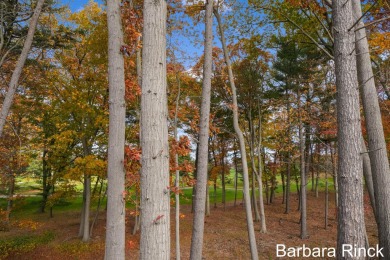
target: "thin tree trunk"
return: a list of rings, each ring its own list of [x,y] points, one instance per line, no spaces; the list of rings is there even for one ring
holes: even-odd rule
[[[52,184],[50,183],[51,171],[50,167],[47,162],[46,157],[46,155],[49,155],[48,151],[45,148],[42,157],[42,201],[40,207],[40,212],[44,214],[48,198],[50,191],[52,188]]]
[[[276,180],[276,174],[274,171],[273,174],[271,178],[271,187],[270,200],[270,204],[274,203],[273,202],[274,197],[275,198]]]
[[[180,260],[181,256],[180,255],[180,199],[179,195],[180,181],[180,171],[178,170],[179,164],[179,158],[177,152],[175,154],[175,169],[176,167],[175,176],[175,191],[176,189],[175,196],[175,242],[176,256],[176,260]],[[177,132],[178,124],[178,110],[181,91],[181,84],[180,79],[177,75],[178,87],[178,93],[176,99],[175,109],[174,126],[174,137],[176,141],[180,141],[178,139],[178,130]]]
[[[191,213],[194,213],[195,208],[196,192],[196,183],[195,183],[192,188],[191,205]],[[199,154],[199,144],[197,144],[196,153],[195,162],[194,179],[197,180],[197,175],[198,169],[197,169]],[[199,137],[198,138],[199,140]],[[208,177],[207,178],[208,180]]]
[[[9,226],[10,222],[10,217],[13,206],[13,199],[15,188],[15,178],[14,174],[10,174],[10,180],[8,194],[7,202],[6,217],[5,216],[7,226]]]
[[[140,219],[139,202],[139,192],[136,187],[135,195],[135,199],[136,203],[135,204],[135,219],[133,228],[132,235],[135,235],[138,230],[139,230],[140,224]]]
[[[266,197],[266,204],[269,205],[270,203],[270,195],[269,197],[270,191],[269,192],[270,188],[268,182],[268,177],[265,182],[266,190],[265,189]]]
[[[384,247],[383,252],[386,258],[390,258],[390,173],[389,162],[384,135],[380,110],[374,76],[372,68],[368,42],[362,18],[352,30],[359,28],[355,33],[356,37],[355,44],[355,48],[358,80],[361,93],[362,100],[368,139],[368,146],[374,187],[375,189],[375,197],[379,235],[379,241],[380,247]],[[355,21],[362,16],[361,4],[361,0],[352,0],[352,6]]]
[[[103,185],[103,181],[101,181],[101,183],[99,191],[99,196],[98,203],[95,216],[91,224],[90,231],[90,237],[92,237],[93,231],[93,229],[98,218],[101,205],[101,199],[105,197],[107,190],[105,191],[103,195],[102,196]]]
[[[229,76],[229,80],[232,92],[233,108],[233,123],[236,134],[239,142],[243,169],[244,189],[244,194],[246,215],[249,240],[252,260],[258,260],[258,253],[257,249],[252,216],[252,212],[250,203],[249,184],[248,168],[246,154],[245,142],[243,134],[239,126],[238,117],[238,109],[236,89],[230,60],[225,40],[225,38],[220,16],[217,9],[214,9],[214,13],[217,19],[223,49],[225,61],[227,66]]]
[[[329,199],[328,182],[328,170],[329,169],[325,168],[325,229],[327,229],[328,225],[328,219]],[[325,146],[325,157],[327,161],[328,155],[328,148],[329,147]]]
[[[307,215],[306,206],[306,174],[305,169],[306,171],[305,162],[305,147],[304,132],[303,134],[304,128],[301,120],[301,115],[299,115],[299,130],[300,152],[300,166],[301,182],[300,187],[301,185],[300,195],[301,215],[300,219],[301,227],[301,231],[300,235],[301,239],[306,239],[308,235],[307,232],[307,223],[306,219]],[[299,104],[299,100],[298,103],[298,109],[301,109]],[[298,98],[300,98],[300,96],[298,93]]]
[[[234,199],[234,207],[236,206],[237,198],[238,181],[238,175],[237,158],[236,150],[234,147],[234,158],[235,174],[235,179],[234,188],[235,192]]]
[[[213,194],[214,200],[214,208],[217,208],[217,176],[214,181],[213,188],[214,186],[214,196]]]
[[[334,187],[335,195],[335,204],[337,209],[338,207],[338,200],[339,202],[338,195],[338,183],[337,178],[338,180],[337,173],[336,160],[335,156],[335,152],[332,151],[336,149],[333,149],[332,145],[330,145],[330,151],[332,167],[332,174]]]
[[[125,190],[125,173],[123,165],[124,156],[125,134],[125,115],[126,107],[124,98],[125,94],[124,65],[124,60],[121,52],[123,41],[123,35],[121,19],[120,0],[107,1],[108,46],[108,65],[109,71],[108,75],[109,85],[109,125],[108,148],[108,176],[107,199],[107,212],[105,254],[105,260],[118,260],[125,259],[125,202],[123,194]]]
[[[205,213],[206,216],[210,216],[210,199],[209,190],[209,186],[207,183],[206,190],[206,198]]]
[[[297,210],[300,211],[301,209],[301,196],[300,194],[301,190],[300,188],[298,175],[295,175],[295,180],[297,193],[298,199],[298,206]],[[294,170],[296,167],[294,163],[294,165]]]
[[[282,190],[282,204],[285,204],[286,202],[286,187],[285,174],[282,170],[281,174]],[[283,160],[283,157],[282,158]]]
[[[11,77],[8,90],[3,103],[0,114],[0,138],[2,135],[6,120],[7,117],[12,104],[14,95],[18,86],[19,79],[32,44],[34,35],[42,8],[45,0],[38,0],[34,12],[32,16],[29,24],[27,36],[21,53],[18,59],[14,70]]]
[[[319,169],[320,161],[320,148],[319,144],[316,145],[317,153],[317,160],[316,173],[315,190],[315,195],[317,199],[319,196],[319,187],[320,171],[320,167]],[[313,170],[314,172],[314,169]]]
[[[286,162],[287,160],[287,175],[286,186],[284,189],[284,182],[283,185],[283,191],[284,195],[283,200],[286,203],[285,208],[285,214],[288,214],[290,209],[290,196],[291,176],[291,155],[290,148],[288,148]],[[287,111],[287,120],[288,128],[287,133],[288,137],[288,144],[289,146],[291,141],[290,136],[290,102],[287,88],[286,90],[287,102],[287,107],[286,105]]]
[[[378,224],[377,212],[376,209],[375,196],[373,180],[370,162],[370,158],[367,151],[363,136],[362,135],[361,141],[362,151],[363,169],[363,173],[367,190],[369,194],[370,201],[377,224]]]
[[[252,110],[250,106],[248,114],[249,124],[249,126],[250,138],[249,136],[250,153],[252,172],[252,197],[254,209],[255,217],[255,222],[259,222],[260,220],[260,214],[257,202],[256,195],[256,182],[255,178],[260,178],[258,177],[259,173],[257,171],[255,163],[254,146],[255,139],[254,132],[254,128],[252,118]]]
[[[208,166],[208,153],[209,125],[210,108],[211,88],[212,66],[212,43],[213,39],[212,30],[213,0],[206,1],[205,24],[204,58],[203,72],[202,99],[199,126],[200,131],[199,134],[199,155],[197,165],[197,177],[195,205],[193,224],[193,229],[191,242],[190,259],[193,260],[198,260],[202,259],[203,242],[204,232],[205,205],[206,201],[206,193]]]
[[[364,256],[356,257],[342,255],[342,247],[346,244],[354,245],[356,247],[365,247],[365,232],[363,202],[363,171],[361,154],[361,133],[359,98],[357,77],[356,70],[356,61],[354,53],[354,47],[355,37],[353,28],[351,28],[354,23],[352,5],[352,1],[332,1],[332,13],[333,25],[335,30],[334,37],[334,51],[337,95],[338,147],[338,174],[339,194],[337,250],[338,258],[347,259],[364,259]]]
[[[259,136],[258,145],[258,173],[257,177],[259,188],[259,200],[260,220],[261,221],[260,228],[260,233],[266,233],[267,231],[266,225],[265,214],[263,194],[263,180],[262,182],[263,169],[261,152],[263,147],[262,146],[262,120],[261,109],[260,100],[258,100],[258,109],[259,127],[258,138]]]
[[[252,176],[252,194],[254,209],[255,217],[254,221],[257,222],[261,221],[260,220],[260,214],[257,202],[256,189],[256,183],[255,174],[253,171]]]
[[[224,152],[223,150],[222,157],[222,174],[221,178],[222,190],[222,202],[224,210],[225,212],[226,208],[226,193],[225,176],[225,167],[224,156]]]
[[[159,259],[170,259],[170,191],[168,187],[170,182],[169,175],[169,152],[167,119],[168,115],[167,100],[166,61],[166,28],[167,6],[166,1],[162,0],[144,0],[144,7],[142,70],[141,124],[142,169],[141,170],[141,223],[140,260]]]

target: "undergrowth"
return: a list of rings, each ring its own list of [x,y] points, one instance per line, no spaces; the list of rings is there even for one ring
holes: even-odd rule
[[[55,236],[53,232],[48,231],[44,233],[39,235],[25,235],[13,237],[12,238],[0,239],[0,259],[3,259],[7,257],[11,254],[21,254],[35,249],[39,245],[46,244],[53,240]]]

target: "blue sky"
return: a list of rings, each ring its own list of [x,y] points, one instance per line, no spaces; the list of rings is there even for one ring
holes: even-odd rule
[[[59,0],[60,4],[64,5],[68,5],[70,8],[72,12],[78,11],[79,10],[83,8],[83,6],[87,4],[89,0]],[[100,0],[96,0],[94,1],[102,5],[102,1]]]

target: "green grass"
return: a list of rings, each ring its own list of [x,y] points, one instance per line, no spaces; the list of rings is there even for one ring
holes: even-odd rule
[[[42,200],[42,196],[35,196],[33,197],[22,197],[15,200],[11,218],[16,220],[31,217],[37,214]],[[53,214],[69,211],[77,211],[81,210],[82,204],[82,197],[80,192],[72,197],[59,200],[54,206],[53,209]],[[234,201],[235,194],[234,189],[234,181],[235,173],[233,169],[227,177],[227,179],[231,182],[226,184],[226,201],[230,202]],[[35,189],[40,185],[33,179],[22,178],[17,180],[18,191],[26,191],[28,192],[31,187]],[[220,204],[222,200],[221,180],[218,178],[216,195],[214,195],[214,189],[212,184],[209,188],[210,203],[214,203],[214,199]],[[190,205],[192,202],[192,187],[183,188],[180,197],[180,203],[183,205]],[[239,202],[242,198],[242,187],[243,185],[241,176],[238,177],[238,184],[237,199]],[[281,194],[283,191],[280,176],[277,176],[277,183],[276,194]],[[325,181],[323,178],[319,180],[319,190],[322,191],[325,189]],[[292,193],[296,192],[296,184],[295,179],[292,179],[290,190]],[[332,178],[328,178],[329,191],[334,191],[333,182]],[[7,200],[3,198],[0,201],[0,208],[4,209],[6,208]],[[93,199],[91,205],[92,208],[96,208],[97,204],[97,199]],[[307,190],[311,191],[311,177],[308,180]],[[106,201],[105,198],[101,203],[101,208],[104,209]],[[127,204],[127,208],[132,208],[135,206],[129,202]],[[77,188],[81,190],[82,188],[81,184]],[[49,205],[46,211],[49,212]],[[174,197],[174,193],[170,196]],[[258,194],[258,189],[256,193]]]

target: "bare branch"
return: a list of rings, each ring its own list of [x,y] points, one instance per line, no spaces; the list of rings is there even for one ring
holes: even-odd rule
[[[378,2],[378,0],[377,0],[362,14],[348,30],[349,31],[353,29],[361,20]]]
[[[325,4],[329,7],[332,8],[332,0],[324,0]]]
[[[309,7],[311,11],[314,15],[316,19],[321,25],[327,33],[332,42],[334,42],[334,39],[331,33],[328,28],[322,21],[318,16],[316,13],[311,10],[310,5],[309,6]]]
[[[383,18],[382,18],[366,24],[365,25],[360,27],[356,29],[355,28],[355,32],[359,30],[363,29],[370,26],[381,22],[386,20],[390,19],[390,16],[388,16]]]

